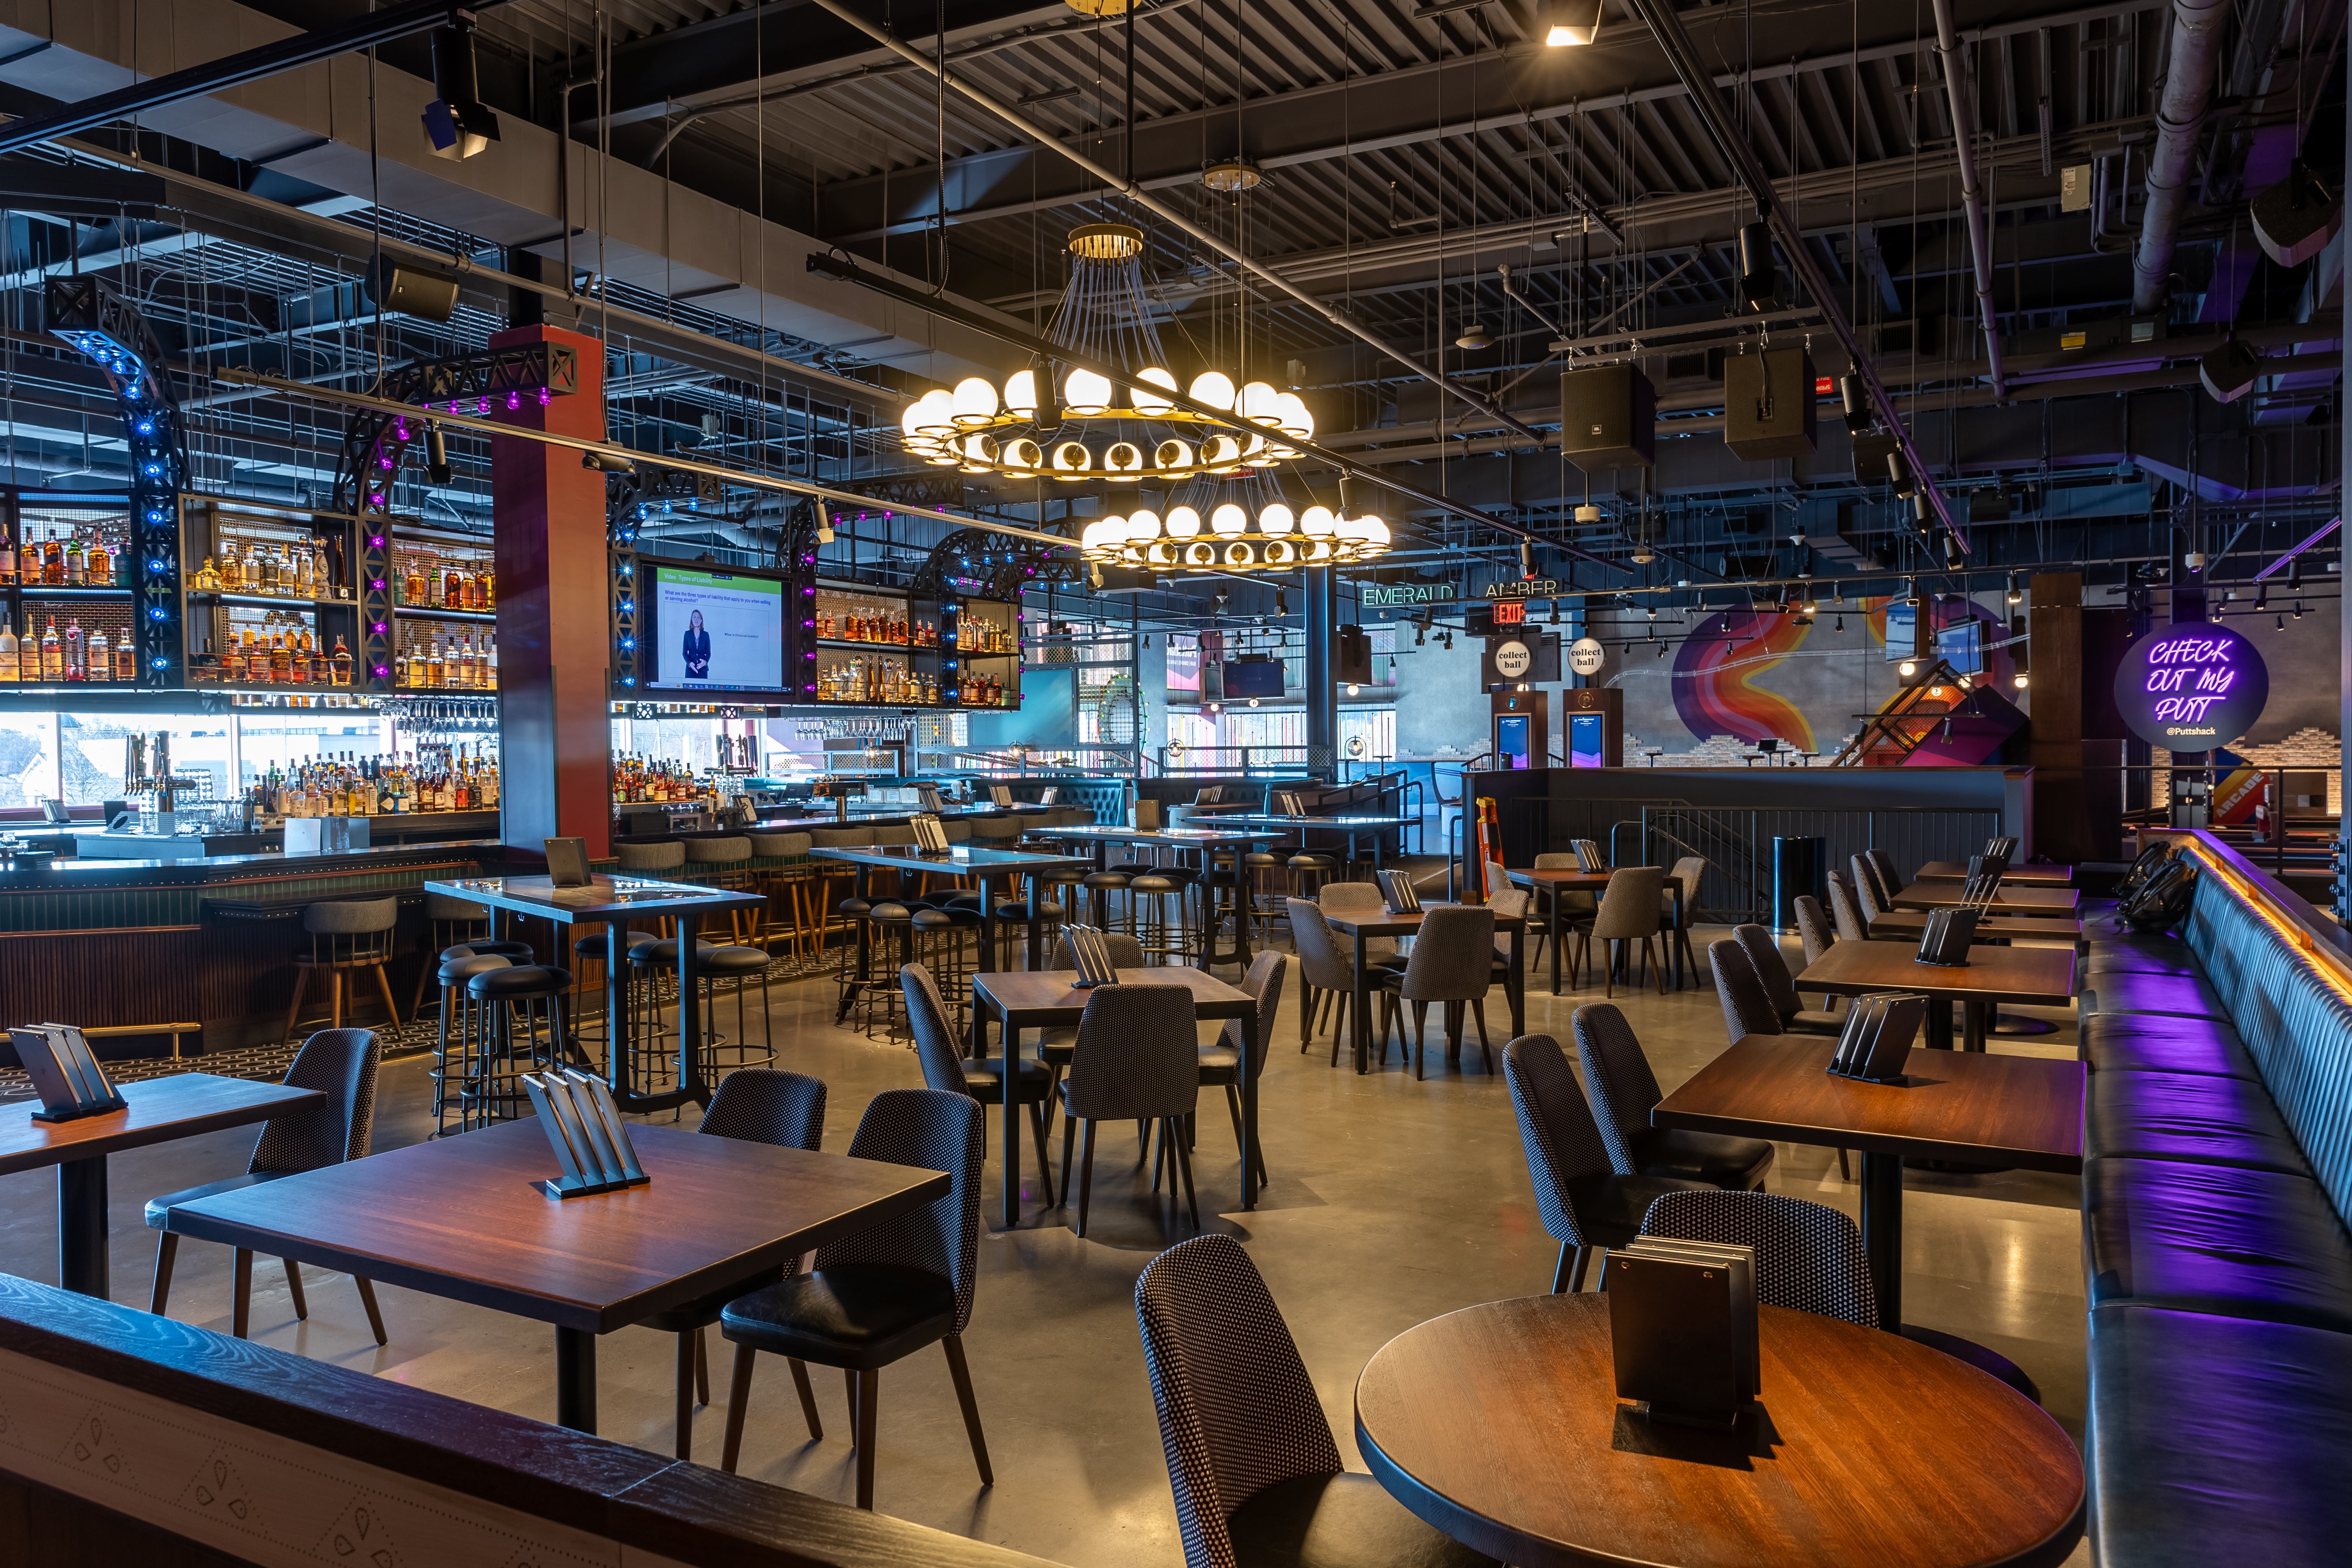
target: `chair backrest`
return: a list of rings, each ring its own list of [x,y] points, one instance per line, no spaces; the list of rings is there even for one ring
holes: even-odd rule
[[[1081,1015],[1066,1085],[1068,1113],[1084,1119],[1138,1120],[1192,1114],[1197,1103],[1199,1082],[1197,1009],[1190,991],[1178,985],[1116,984],[1094,988]]]
[[[1586,1098],[1556,1039],[1547,1035],[1529,1035],[1512,1039],[1504,1051],[1505,1072],[1541,1219],[1548,1235],[1568,1246],[1585,1246],[1573,1206],[1570,1185],[1580,1179],[1612,1170],[1611,1156]]]
[[[249,1158],[247,1172],[289,1174],[320,1169],[364,1157],[369,1151],[380,1049],[373,1031],[344,1027],[317,1032],[303,1041],[282,1080],[286,1086],[320,1090],[324,1098],[270,1119],[264,1124]]]
[[[875,844],[875,829],[866,826],[845,826],[832,828],[811,829],[813,847],[869,847]],[[845,871],[854,868],[841,868]]]
[[[786,858],[804,856],[813,846],[813,836],[803,832],[752,832],[746,836],[753,847],[755,856],[771,858]]]
[[[1872,1329],[1880,1327],[1880,1316],[1861,1234],[1855,1221],[1839,1210],[1811,1201],[1767,1192],[1675,1191],[1655,1198],[1644,1217],[1641,1234],[1745,1246],[1754,1248],[1757,1298],[1765,1304],[1838,1318]]]
[[[1852,887],[1842,873],[1832,871],[1827,874],[1827,888],[1830,906],[1839,940],[1858,942],[1868,940],[1867,927],[1860,913]]]
[[[985,1141],[982,1108],[959,1088],[954,1093],[931,1089],[883,1090],[870,1102],[848,1147],[849,1157],[948,1173],[951,1179],[950,1191],[923,1207],[819,1248],[813,1262],[817,1270],[850,1262],[871,1262],[921,1269],[946,1279],[954,1291],[957,1304],[953,1332],[961,1334],[970,1320],[975,1286],[980,1192]]]
[[[398,898],[390,896],[378,899],[320,901],[309,904],[303,911],[303,924],[306,931],[316,935],[360,935],[388,931],[397,923]]]
[[[925,965],[909,963],[899,969],[902,991],[908,1006],[909,1026],[926,1087],[961,1093],[966,1086],[958,1024],[960,1010],[948,1005]]]
[[[1325,882],[1318,891],[1317,902],[1321,910],[1335,911],[1343,910],[1380,910],[1385,908],[1385,899],[1376,884],[1366,882],[1333,880]]]
[[[1213,1233],[1181,1243],[1160,1255],[1144,1269],[1135,1287],[1136,1310],[1188,1568],[1231,1568],[1235,1560],[1228,1529],[1231,1515],[1265,1488],[1299,1477],[1337,1473],[1345,1468],[1318,1396],[1282,1315],[1246,1251],[1230,1237]]]
[[[1775,934],[1761,925],[1745,924],[1734,928],[1733,936],[1747,952],[1771,1007],[1780,1016],[1784,1026],[1802,1005]]]
[[[1541,852],[1535,857],[1533,865],[1535,869],[1559,869],[1571,870],[1578,869],[1580,865],[1580,858],[1573,852]]]
[[[1571,1026],[1587,1090],[1612,1168],[1621,1174],[1634,1174],[1638,1169],[1633,1151],[1642,1132],[1650,1126],[1650,1111],[1664,1096],[1633,1028],[1619,1007],[1606,1003],[1578,1007],[1572,1017]]]
[[[968,842],[972,837],[972,827],[969,822],[958,820],[945,822],[941,824],[943,835],[949,843]]]
[[[1906,885],[1899,874],[1891,854],[1884,848],[1874,847],[1864,851],[1869,862],[1879,874],[1880,889],[1885,901],[1891,905],[1892,900]]]
[[[754,849],[751,838],[742,836],[731,836],[723,837],[696,840],[691,847],[693,860],[707,864],[729,864],[748,860],[753,857]]]
[[[911,825],[887,825],[875,827],[873,843],[876,847],[891,846],[910,846],[919,842]]]
[[[1888,910],[1888,902],[1879,892],[1876,871],[1862,855],[1850,856],[1853,882],[1853,890],[1864,928]]]
[[[1836,939],[1820,901],[1810,895],[1799,895],[1791,901],[1808,966],[1818,961]]]
[[[1319,990],[1353,992],[1352,956],[1328,925],[1319,907],[1314,901],[1293,898],[1286,900],[1286,909],[1297,952],[1301,963],[1303,984]]]
[[[1501,863],[1490,861],[1486,864],[1488,908],[1499,918],[1523,917],[1528,913],[1531,894],[1510,881],[1507,868]]]
[[[1241,989],[1256,1000],[1255,1019],[1256,1047],[1250,1058],[1252,1078],[1256,1078],[1264,1069],[1268,1047],[1276,1021],[1286,975],[1287,955],[1268,948],[1255,955],[1241,984]],[[1244,1044],[1240,1019],[1227,1019],[1221,1035],[1226,1046],[1239,1055]]]
[[[1591,934],[1594,940],[1623,940],[1654,935],[1661,929],[1663,888],[1665,873],[1662,867],[1619,868],[1611,877],[1602,893]]]
[[[1693,855],[1678,858],[1667,879],[1681,885],[1683,896],[1683,916],[1686,924],[1694,922],[1698,904],[1699,891],[1708,863],[1706,858]]]
[[[1748,1035],[1776,1036],[1784,1033],[1781,1017],[1774,1007],[1746,949],[1734,939],[1722,939],[1709,944],[1708,956],[1725,1020],[1728,1040],[1733,1043]]]
[[[1146,966],[1146,956],[1139,939],[1124,932],[1104,931],[1102,939],[1115,967],[1121,969],[1137,969]],[[1050,968],[1056,970],[1075,970],[1079,967],[1066,935],[1057,939]]]
[[[812,1152],[821,1147],[827,1094],[825,1083],[810,1076],[782,1069],[743,1068],[729,1072],[705,1111],[698,1130],[701,1133]]]
[[[656,872],[675,869],[684,866],[687,856],[685,844],[677,841],[644,844],[620,843],[614,846],[619,868],[625,872]]]
[[[1401,983],[1402,998],[1414,1002],[1463,1001],[1484,997],[1493,984],[1495,912],[1487,907],[1438,906],[1429,910],[1415,935],[1412,950]]]
[[[971,824],[974,838],[1000,839],[1018,837],[1026,826],[1021,818],[1009,816],[986,817],[974,820]]]

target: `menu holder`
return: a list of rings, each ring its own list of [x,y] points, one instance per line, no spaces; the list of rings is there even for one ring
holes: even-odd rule
[[[1976,909],[1938,909],[1928,913],[1916,955],[1918,963],[1945,967],[1967,967],[1969,963],[1969,955],[1980,913]]]
[[[79,1027],[48,1023],[10,1027],[15,1049],[42,1102],[42,1109],[31,1113],[32,1121],[59,1122],[126,1110],[127,1103],[95,1058]]]
[[[1276,792],[1272,800],[1273,815],[1287,817],[1304,817],[1307,814],[1298,795],[1296,792]]]
[[[1606,1268],[1616,1394],[1653,1420],[1722,1430],[1730,1428],[1760,1394],[1760,1352],[1752,1247],[1686,1238],[1644,1236],[1609,1255]]]
[[[1963,908],[1981,910],[1990,909],[2006,870],[2005,864],[1984,862],[1983,857],[1970,858],[1968,878],[1963,886],[1961,902]]]
[[[1988,842],[1981,858],[1990,862],[1997,862],[2005,867],[2012,860],[2019,843],[2018,837],[2003,836],[1990,838]]]
[[[1064,935],[1080,976],[1074,984],[1074,988],[1087,989],[1118,983],[1118,970],[1100,929],[1087,925],[1068,925],[1064,928]]]
[[[1832,1075],[1872,1083],[1901,1082],[1912,1044],[1926,1016],[1927,1000],[1920,996],[1893,993],[1876,993],[1857,997],[1849,1010],[1827,1069]]]
[[[923,851],[936,853],[946,852],[951,847],[943,826],[938,816],[928,814],[913,816],[910,825],[916,837],[918,847]]]
[[[1419,913],[1423,908],[1410,873],[1403,870],[1384,870],[1376,873],[1376,878],[1383,895],[1386,910],[1392,914]]]
[[[1608,868],[1597,841],[1586,837],[1571,840],[1571,847],[1577,857],[1580,870],[1586,873],[1596,873]]]
[[[916,786],[920,810],[936,815],[945,810],[945,803],[937,786],[924,783]]]
[[[639,1162],[607,1084],[590,1075],[568,1068],[520,1076],[562,1173],[559,1178],[537,1184],[551,1199],[568,1199],[646,1184],[650,1179]]]
[[[1002,808],[1009,808],[1014,804],[1010,787],[999,784],[990,786],[991,800],[995,806]]]

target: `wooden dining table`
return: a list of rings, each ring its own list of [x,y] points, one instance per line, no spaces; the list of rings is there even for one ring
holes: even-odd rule
[[[2001,879],[2003,886],[2071,886],[2075,880],[2075,868],[2068,865],[2044,864],[2012,864],[2003,869]],[[1915,875],[1915,881],[1966,881],[1970,872],[1966,861],[1930,861],[1920,866]]]
[[[1892,942],[1835,942],[1794,979],[1798,990],[1853,995],[1892,991],[1925,996],[1930,1001],[1927,1020],[1927,1045],[1947,1050],[1953,1046],[1949,1004],[1958,1003],[1963,1016],[1962,1045],[1970,1052],[1982,1052],[1994,1009],[2001,1003],[2063,1007],[2072,1001],[2077,986],[2076,954],[2073,947],[1969,946],[1966,964],[1932,964],[1917,961],[1916,945]]]
[[[1614,868],[1590,871],[1572,868],[1540,869],[1507,869],[1506,873],[1514,885],[1539,893],[1548,893],[1550,990],[1553,995],[1561,994],[1562,892],[1587,891],[1598,896],[1604,892]],[[1674,929],[1664,934],[1675,989],[1679,990],[1685,981],[1681,952],[1674,938],[1682,930],[1685,917],[1683,883],[1669,876],[1663,886],[1673,900]]]
[[[2086,1524],[2084,1464],[2067,1434],[2032,1401],[1937,1350],[1823,1314],[1759,1307],[1759,1399],[1727,1431],[1654,1423],[1615,1396],[1610,1297],[1585,1292],[1487,1302],[1423,1322],[1386,1343],[1362,1369],[1353,1394],[1356,1440],[1371,1474],[1408,1511],[1471,1549],[1518,1568],[1580,1568],[1632,1563],[1692,1568],[2053,1568],[2072,1552]]]
[[[1323,910],[1325,923],[1332,930],[1352,938],[1354,988],[1350,1000],[1355,1069],[1360,1074],[1369,1071],[1369,1055],[1372,1037],[1369,1009],[1370,972],[1366,943],[1371,939],[1415,936],[1430,910],[1454,906],[1433,904],[1404,913],[1358,907],[1345,907]],[[1511,1039],[1525,1033],[1524,942],[1527,926],[1526,917],[1496,915],[1495,930],[1512,938],[1506,990],[1511,1015]]]
[[[1996,944],[2021,940],[2079,941],[2084,922],[2071,916],[2013,915],[1991,910],[1979,920],[1973,934],[1976,944]],[[1870,921],[1866,933],[1873,941],[1908,942],[1916,945],[1923,935],[1932,911],[1914,910],[1885,910]]]
[[[650,1181],[637,1186],[557,1201],[536,1184],[559,1173],[558,1161],[535,1118],[390,1151],[173,1207],[174,1229],[182,1235],[306,1263],[554,1325],[557,1423],[578,1431],[596,1431],[596,1340],[932,1202],[951,1188],[948,1173],[634,1121],[628,1133]]]
[[[2084,1066],[2079,1060],[1914,1049],[1900,1082],[1874,1083],[1832,1075],[1826,1070],[1836,1042],[1827,1037],[1784,1036],[1745,1036],[1652,1109],[1652,1124],[1861,1152],[1861,1228],[1884,1327],[1902,1328],[1902,1173],[1906,1159],[1955,1161],[2074,1174],[2081,1173]],[[1960,1353],[2014,1384],[2020,1374],[2002,1357],[1949,1336],[1906,1331]]]
[[[2080,890],[2072,887],[2038,887],[2011,886],[2006,879],[1995,890],[1991,902],[1992,909],[2018,914],[2072,915],[2080,905]],[[1970,902],[1964,895],[1964,882],[1914,882],[1895,894],[1894,907],[1899,910],[1927,910],[1965,907]]]
[[[0,1175],[52,1166],[57,1167],[57,1216],[60,1284],[64,1289],[106,1300],[110,1290],[108,1154],[265,1121],[324,1096],[315,1089],[190,1072],[118,1085],[127,1108],[55,1122],[33,1120],[38,1102],[24,1101],[0,1107]]]
[[[986,1026],[992,1015],[997,1022],[1007,1084],[1014,1080],[1012,1068],[1025,1031],[1075,1026],[1082,1019],[1090,991],[1077,988],[1078,972],[1027,970],[977,973],[972,975],[973,1037],[975,1056],[986,1058]],[[1181,987],[1191,993],[1197,1018],[1240,1020],[1244,1044],[1236,1070],[1244,1126],[1241,1158],[1242,1208],[1254,1210],[1256,1188],[1253,1153],[1258,1143],[1258,1087],[1252,1061],[1263,1052],[1257,1039],[1256,1001],[1245,992],[1190,965],[1172,965],[1117,970],[1118,984]],[[1020,1118],[1013,1106],[1004,1107],[1003,1225],[1009,1230],[1020,1223]]]

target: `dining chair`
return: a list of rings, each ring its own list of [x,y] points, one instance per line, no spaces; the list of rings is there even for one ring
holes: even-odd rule
[[[1853,879],[1853,889],[1863,929],[1866,931],[1870,924],[1891,909],[1889,898],[1881,894],[1875,871],[1861,855],[1850,856]]]
[[[1547,924],[1539,918],[1537,893],[1518,887],[1510,881],[1507,870],[1500,862],[1489,861],[1485,865],[1489,892],[1486,904],[1499,919],[1520,918],[1527,921],[1524,935],[1526,961],[1530,969],[1540,961],[1544,942],[1549,934]],[[1497,933],[1495,943],[1498,969],[1507,968],[1509,950],[1507,934]]]
[[[1811,1201],[1763,1192],[1686,1191],[1662,1195],[1650,1205],[1639,1234],[1749,1247],[1753,1249],[1756,1294],[1761,1303],[1841,1319],[1874,1330],[1882,1321],[1860,1231],[1854,1220],[1841,1211]]]
[[[1094,988],[1082,1015],[1067,1075],[1059,1085],[1064,1116],[1060,1204],[1069,1201],[1073,1145],[1085,1123],[1077,1193],[1077,1237],[1086,1236],[1097,1123],[1103,1121],[1180,1122],[1196,1110],[1200,1071],[1196,1006],[1190,990],[1179,986],[1114,984]],[[1164,1125],[1160,1131],[1173,1147],[1193,1226],[1201,1225],[1182,1127]]]
[[[1431,1002],[1442,1004],[1447,1061],[1459,1061],[1465,1008],[1475,1018],[1479,1033],[1483,1063],[1491,1076],[1495,1064],[1483,1009],[1484,999],[1495,982],[1495,911],[1485,906],[1440,906],[1429,909],[1417,932],[1408,963],[1402,972],[1383,971],[1378,977],[1385,999],[1390,993],[1412,1006],[1413,1021],[1412,1064],[1415,1079],[1423,1079],[1426,1014]],[[1402,1008],[1392,1006],[1381,1022],[1383,1060],[1388,1028]]]
[[[1279,1009],[1288,965],[1287,955],[1270,950],[1258,952],[1243,980],[1240,988],[1255,1001],[1255,1047],[1250,1058],[1252,1079],[1262,1079],[1269,1043]],[[1223,1089],[1235,1134],[1238,1153],[1242,1146],[1243,1124],[1238,1073],[1243,1040],[1241,1019],[1228,1019],[1215,1042],[1198,1047],[1200,1087]],[[1261,1188],[1268,1183],[1262,1146],[1253,1140],[1250,1149],[1252,1165]]]
[[[1708,956],[1730,1044],[1750,1035],[1778,1036],[1786,1032],[1745,946],[1727,937],[1710,943]]]
[[[1883,847],[1874,847],[1864,851],[1867,861],[1878,874],[1882,901],[1891,907],[1893,899],[1907,885],[1898,872],[1891,854]]]
[[[1301,968],[1303,994],[1300,1016],[1301,1055],[1308,1048],[1314,1032],[1328,1022],[1332,1033],[1331,1065],[1338,1066],[1343,1043],[1349,1038],[1349,1016],[1357,986],[1351,946],[1330,929],[1318,903],[1293,898],[1285,902]],[[1377,1041],[1384,1067],[1388,1041],[1384,1031]],[[1326,1016],[1324,1020],[1315,1018],[1318,1008]]]
[[[1769,1003],[1780,1018],[1783,1032],[1794,1034],[1835,1035],[1842,1029],[1843,1019],[1832,1012],[1804,1009],[1776,937],[1765,926],[1744,924],[1734,928],[1733,939],[1740,943],[1764,988]]]
[[[1416,1519],[1371,1476],[1346,1470],[1319,1398],[1284,1318],[1247,1252],[1229,1236],[1211,1235],[1179,1243],[1150,1261],[1138,1280],[1133,1297],[1188,1568],[1480,1568],[1493,1562]]]
[[[1517,1037],[1505,1047],[1505,1071],[1540,1218],[1548,1234],[1561,1245],[1551,1289],[1553,1294],[1580,1290],[1594,1250],[1630,1245],[1654,1200],[1666,1194],[1704,1189],[1700,1184],[1676,1177],[1616,1171],[1591,1107],[1558,1042],[1548,1034]]]
[[[986,1134],[985,1107],[1005,1105],[1007,1093],[1006,1062],[1012,1062],[1010,1110],[1027,1108],[1046,1205],[1053,1204],[1053,1182],[1045,1118],[1055,1078],[1046,1063],[1019,1058],[1017,1042],[1005,1041],[1005,1054],[994,1058],[976,1060],[964,1056],[959,1045],[963,1034],[957,1025],[958,1013],[947,1005],[928,969],[920,963],[907,963],[899,972],[913,1041],[927,1089],[962,1093],[982,1107],[983,1139]]]
[[[1327,881],[1315,896],[1318,908],[1328,914],[1338,914],[1344,910],[1375,917],[1386,911],[1385,897],[1376,884],[1369,882]],[[1364,944],[1368,964],[1374,966],[1402,967],[1403,961],[1395,937],[1369,937]]]
[[[1798,895],[1791,903],[1808,969],[1820,960],[1839,939],[1821,901],[1809,895]],[[1825,994],[1822,1012],[1836,1019],[1842,1027],[1845,997]]]
[[[781,1069],[745,1067],[727,1075],[702,1117],[699,1133],[811,1152],[821,1148],[827,1086],[813,1077]],[[728,1302],[800,1270],[800,1258],[773,1268],[731,1281],[696,1300],[673,1307],[643,1321],[639,1326],[677,1335],[675,1451],[681,1462],[691,1458],[694,1406],[709,1403],[709,1367],[705,1330],[719,1322]]]
[[[1601,1004],[1579,1007],[1570,1020],[1584,1081],[1612,1168],[1620,1173],[1675,1177],[1727,1190],[1751,1190],[1761,1186],[1775,1159],[1775,1146],[1769,1141],[1651,1125],[1651,1114],[1664,1095],[1631,1025],[1613,1005]]]
[[[281,1081],[287,1086],[319,1090],[324,1097],[268,1120],[255,1142],[246,1173],[163,1194],[147,1201],[143,1223],[159,1233],[149,1312],[164,1316],[179,1238],[173,1226],[176,1205],[363,1158],[370,1146],[380,1049],[373,1031],[339,1027],[314,1033],[300,1046]],[[248,1329],[253,1250],[239,1247],[234,1256],[232,1334],[245,1339]],[[376,1343],[389,1342],[371,1279],[352,1277]],[[307,1301],[297,1262],[282,1259],[296,1316],[307,1320]]]
[[[940,1089],[884,1090],[868,1104],[847,1151],[849,1157],[948,1173],[950,1191],[922,1208],[819,1247],[811,1268],[728,1303],[720,1317],[721,1333],[735,1348],[721,1468],[737,1470],[756,1356],[763,1351],[788,1358],[812,1441],[823,1437],[821,1422],[803,1370],[806,1363],[841,1367],[845,1375],[856,1460],[856,1507],[872,1510],[880,1370],[936,1342],[942,1345],[982,1483],[994,1481],[961,1340],[973,1309],[984,1132],[980,1107],[968,1096]]]
[[[1604,974],[1604,997],[1613,997],[1614,963],[1609,944],[1622,942],[1630,984],[1632,942],[1640,941],[1645,973],[1654,972],[1658,994],[1664,994],[1664,977],[1651,946],[1662,929],[1661,903],[1665,872],[1661,867],[1620,868],[1611,876],[1585,939],[1580,942],[1579,961],[1589,959],[1591,942],[1601,943]]]
[[[1690,942],[1690,931],[1697,918],[1699,891],[1709,862],[1702,856],[1690,855],[1678,858],[1664,881],[1679,887],[1681,896],[1678,901],[1672,889],[1662,889],[1661,919],[1666,922],[1671,942],[1691,972],[1696,973],[1696,960]]]
[[[1598,910],[1598,896],[1589,889],[1571,889],[1554,887],[1544,890],[1543,897],[1547,904],[1556,903],[1559,908],[1563,937],[1572,934],[1581,936]],[[1539,853],[1534,858],[1533,868],[1538,870],[1557,869],[1574,870],[1581,868],[1579,856],[1570,851]],[[1544,934],[1549,937],[1549,920],[1547,910]],[[1536,961],[1530,956],[1530,967]]]
[[[1827,873],[1826,885],[1829,902],[1838,939],[1843,941],[1870,941],[1866,923],[1862,917],[1853,887],[1843,874],[1832,870]]]

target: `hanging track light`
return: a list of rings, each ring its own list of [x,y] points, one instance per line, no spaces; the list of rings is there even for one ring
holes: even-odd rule
[[[433,71],[437,98],[424,110],[422,121],[435,156],[452,161],[464,161],[480,153],[500,138],[497,115],[480,101],[475,48],[475,27],[472,18],[460,13],[433,34]]]

